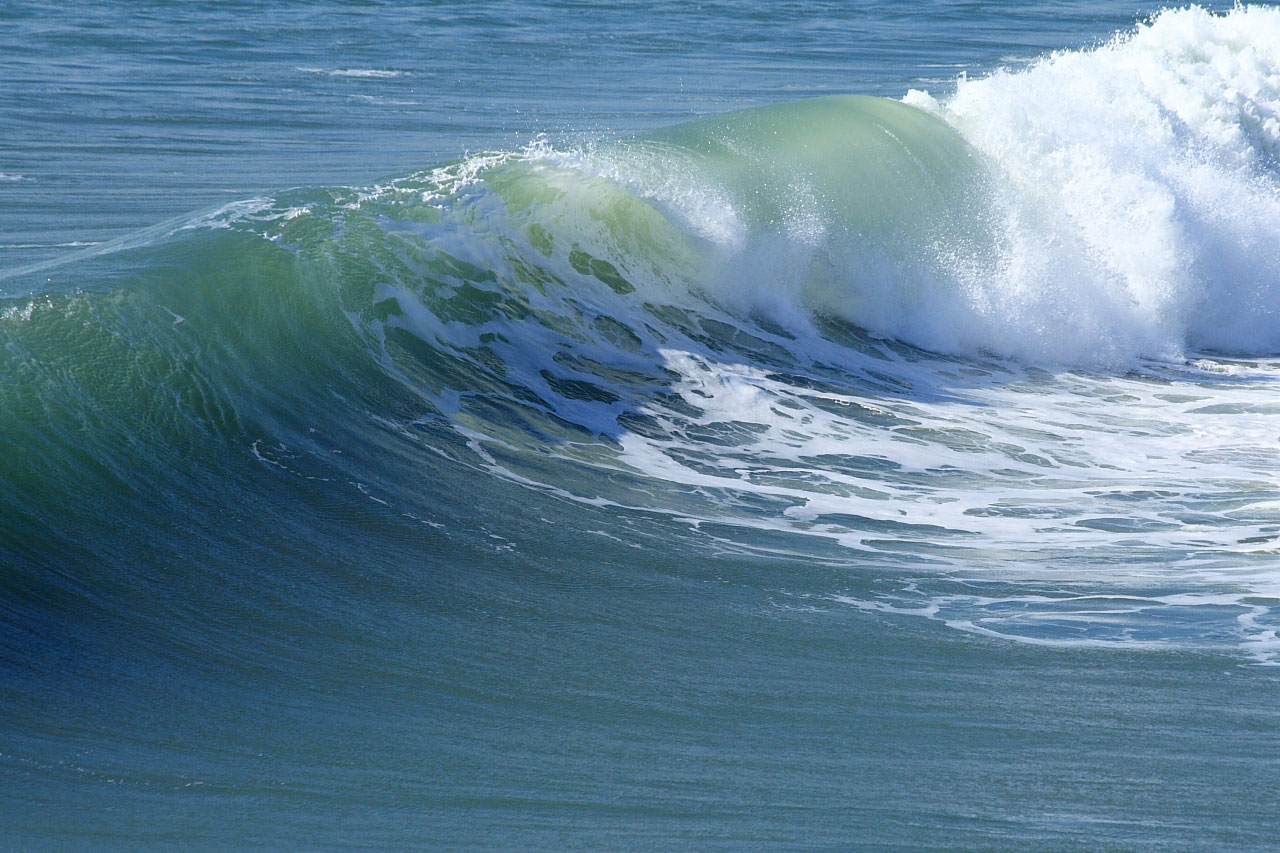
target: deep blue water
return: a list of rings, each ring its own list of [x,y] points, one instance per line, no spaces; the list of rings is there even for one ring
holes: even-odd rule
[[[1280,836],[1280,446],[1280,8],[1108,3],[75,3],[0,7],[0,845],[19,849],[179,847],[1261,850]]]

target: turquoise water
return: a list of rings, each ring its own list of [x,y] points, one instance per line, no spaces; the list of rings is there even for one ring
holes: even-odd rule
[[[1112,3],[754,4],[151,4],[0,9],[0,681],[0,834],[6,847],[461,847],[1259,850],[1280,835],[1280,551],[1280,11],[1273,7],[1160,10]]]

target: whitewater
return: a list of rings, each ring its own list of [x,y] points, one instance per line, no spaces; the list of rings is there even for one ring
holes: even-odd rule
[[[1094,40],[899,88],[892,96],[811,93],[649,126],[543,134],[365,184],[314,184],[253,194],[136,228],[29,226],[5,241],[0,277],[0,672],[0,774],[10,843],[385,846],[848,846],[920,848],[1256,849],[1274,834],[1280,595],[1280,9],[1166,9]],[[418,69],[357,54],[279,59],[298,87],[387,87],[382,103],[411,96]],[[32,166],[0,158],[6,188],[41,184]]]

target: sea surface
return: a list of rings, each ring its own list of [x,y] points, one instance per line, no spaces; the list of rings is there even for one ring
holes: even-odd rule
[[[6,2],[0,5],[0,847],[16,849],[474,849],[1259,850],[1280,848],[1280,12],[1275,4],[1171,8],[1136,2],[218,2]]]

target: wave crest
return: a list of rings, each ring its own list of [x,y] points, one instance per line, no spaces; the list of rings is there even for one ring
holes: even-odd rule
[[[940,101],[917,91],[904,100],[943,117],[987,158],[1003,239],[982,279],[972,282],[973,292],[1002,323],[976,331],[972,341],[1001,352],[1067,363],[1127,363],[1138,357],[1178,358],[1189,349],[1267,355],[1280,349],[1280,175],[1280,10],[1244,6],[1220,16],[1195,7],[1163,12],[1148,23],[1093,50],[1058,52],[1021,71],[1001,71],[980,80],[961,80],[953,97]]]

